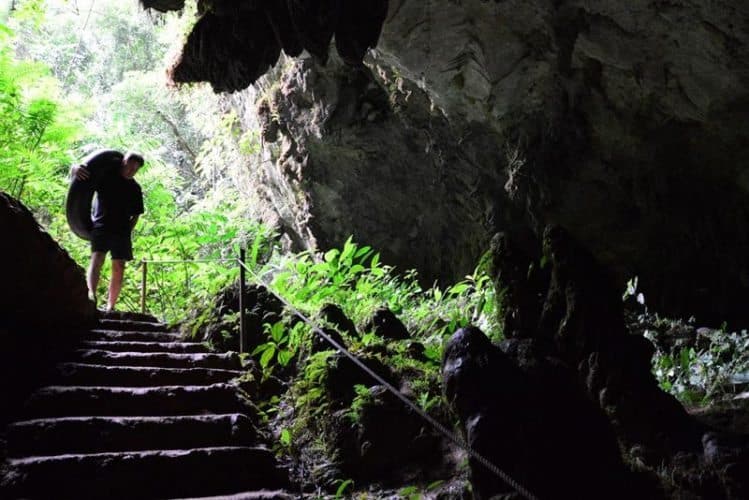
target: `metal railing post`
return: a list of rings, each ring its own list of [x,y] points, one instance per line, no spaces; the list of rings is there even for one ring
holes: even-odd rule
[[[240,265],[239,302],[240,339],[240,353],[246,352],[247,342],[246,334],[245,307],[246,281],[246,272],[244,267],[246,255],[246,250],[241,246],[239,254]]]
[[[141,284],[141,291],[140,289],[141,294],[140,298],[141,306],[141,313],[146,314],[146,306],[147,284],[147,261],[142,259],[141,263],[142,267]]]

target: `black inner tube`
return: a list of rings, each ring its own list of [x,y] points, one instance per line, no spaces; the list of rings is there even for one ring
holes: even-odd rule
[[[72,231],[79,237],[85,240],[90,240],[93,227],[91,212],[94,193],[102,176],[107,175],[121,164],[123,157],[121,152],[113,150],[98,150],[85,157],[80,163],[87,166],[90,173],[89,179],[85,180],[73,179],[69,187],[66,202],[66,214],[68,223]]]

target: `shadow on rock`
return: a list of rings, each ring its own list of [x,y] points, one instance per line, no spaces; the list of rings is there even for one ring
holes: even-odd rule
[[[470,327],[459,330],[451,339],[446,349],[443,368],[445,394],[457,412],[465,428],[468,444],[540,498],[635,498],[629,474],[620,457],[615,435],[603,413],[585,397],[572,370],[559,360],[543,356],[533,340],[509,340],[500,348],[491,344],[488,338],[477,328]],[[486,498],[514,491],[499,478],[472,459],[471,466],[476,498]]]

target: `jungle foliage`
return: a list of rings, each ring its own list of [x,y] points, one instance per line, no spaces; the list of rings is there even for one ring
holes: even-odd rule
[[[233,177],[225,174],[228,165],[243,165],[238,159],[237,132],[226,126],[221,100],[206,88],[184,88],[180,92],[167,88],[163,74],[171,44],[178,43],[193,17],[188,11],[181,15],[152,15],[139,10],[137,2],[41,0],[14,1],[15,9],[0,33],[0,188],[27,204],[44,228],[84,267],[89,255],[88,244],[72,235],[63,216],[69,167],[90,151],[100,148],[140,151],[148,161],[136,178],[143,187],[147,214],[134,231],[134,252],[138,258],[153,260],[186,260],[235,256],[239,244],[253,239],[260,227],[246,216],[247,207]],[[171,264],[150,266],[148,301],[151,311],[169,320],[179,319],[192,304],[200,303],[235,278],[238,269],[220,265]],[[139,292],[135,269],[130,270],[121,299],[122,309],[137,309]],[[105,297],[107,282],[102,279],[98,296]]]
[[[659,319],[653,322],[656,326],[645,331],[645,336],[653,341],[658,348],[652,362],[654,374],[664,390],[671,393],[687,406],[702,406],[719,400],[730,400],[740,393],[745,392],[749,384],[749,340],[746,330],[729,332],[726,328],[714,329],[703,328],[698,330],[686,322]],[[690,337],[672,342],[668,342],[675,332],[690,332]]]

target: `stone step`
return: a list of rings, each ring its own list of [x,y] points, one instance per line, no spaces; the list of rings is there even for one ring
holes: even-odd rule
[[[163,323],[158,323],[139,321],[107,319],[100,319],[98,323],[100,329],[124,331],[140,331],[163,332],[168,332],[168,326]]]
[[[27,401],[24,408],[24,414],[27,419],[54,417],[83,416],[165,416],[213,413],[243,413],[254,415],[253,406],[240,393],[238,388],[231,384],[221,383],[201,386],[118,387],[48,386],[35,391]]]
[[[178,499],[172,499],[175,500],[294,500],[303,497],[300,495],[295,495],[285,491],[279,490],[270,491],[268,490],[262,490],[260,491],[244,492],[227,495],[204,497],[194,497]]]
[[[137,387],[177,385],[207,385],[224,382],[243,375],[244,371],[202,368],[174,368],[115,366],[79,363],[62,363],[58,365],[59,381],[60,385]]]
[[[98,316],[100,319],[121,320],[137,321],[141,322],[160,323],[160,321],[154,316],[150,314],[144,313],[124,311],[115,311],[111,312],[99,311]]]
[[[187,353],[209,353],[210,351],[204,344],[193,342],[159,342],[133,341],[89,340],[82,343],[81,347],[87,349],[103,350],[115,352],[164,352]]]
[[[75,351],[70,361],[115,366],[147,366],[171,368],[195,368],[242,369],[241,362],[237,353],[232,352],[219,354],[215,353],[149,353],[127,352],[116,352],[93,349],[81,349]]]
[[[256,431],[249,418],[242,414],[235,414],[141,417],[72,417],[40,419],[17,422],[8,426],[7,439],[8,454],[12,457],[65,454],[152,450],[157,449],[187,449],[205,447],[234,446],[250,446],[255,443]]]
[[[181,336],[177,333],[163,332],[152,332],[124,331],[100,329],[94,329],[82,333],[80,337],[84,340],[101,341],[121,341],[128,342],[132,341],[143,342],[176,342],[181,340]]]
[[[248,447],[215,447],[186,450],[160,450],[135,452],[41,456],[8,460],[2,482],[12,498],[88,498],[133,499],[228,495],[240,491],[286,488],[289,482],[277,465],[273,456],[267,449]]]

